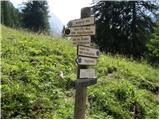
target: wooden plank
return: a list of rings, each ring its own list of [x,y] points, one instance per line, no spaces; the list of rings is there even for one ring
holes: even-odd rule
[[[95,69],[80,69],[80,78],[96,78]]]
[[[91,35],[95,35],[95,25],[91,25],[91,26],[75,27],[66,28],[64,34],[65,32],[65,36],[69,37],[74,36],[83,36],[87,35],[85,36]]]
[[[82,87],[84,88],[76,88],[75,95],[75,100],[74,115],[74,119],[85,119],[86,102],[87,92],[87,87]],[[86,8],[82,8],[81,11],[81,18],[91,17],[90,16],[91,12],[91,8],[89,7],[84,7]],[[86,69],[89,67],[85,66],[78,65],[77,76],[78,80],[79,79],[80,73],[80,69]]]
[[[76,61],[78,65],[96,65],[96,59],[94,58],[83,57],[79,56]]]
[[[95,23],[95,19],[92,15],[92,17],[83,18],[81,19],[77,19],[69,21],[68,26],[71,27],[76,26],[80,26],[91,25]]]
[[[88,79],[79,79],[75,81],[75,88],[81,88],[85,87],[96,84],[97,83],[97,79],[95,78],[92,78]]]
[[[75,36],[70,38],[72,39],[74,45],[81,45],[86,46],[90,46],[91,42],[91,36]]]
[[[100,53],[99,50],[94,48],[82,46],[79,45],[77,49],[77,55],[89,57],[95,57],[95,58],[99,57]]]

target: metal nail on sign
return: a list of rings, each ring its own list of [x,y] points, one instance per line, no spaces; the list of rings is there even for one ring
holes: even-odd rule
[[[71,27],[76,26],[80,26],[91,25],[95,23],[95,18],[93,17],[86,17],[88,18],[77,19],[70,21],[69,20],[68,26]]]
[[[71,37],[72,40],[74,45],[81,45],[86,46],[90,46],[91,41],[91,37],[89,36],[74,36],[76,37]]]
[[[88,35],[95,35],[95,25],[90,25],[92,26],[86,26],[78,27],[74,27],[66,28],[64,34],[65,32],[65,36],[69,37],[70,36],[81,36],[85,35],[83,36]]]
[[[89,57],[95,57],[95,58],[99,57],[100,53],[98,49],[88,47],[82,46],[79,45],[77,51],[77,55]]]
[[[78,58],[76,60],[77,64],[80,65],[96,65],[96,59],[94,58],[82,57],[78,56]]]

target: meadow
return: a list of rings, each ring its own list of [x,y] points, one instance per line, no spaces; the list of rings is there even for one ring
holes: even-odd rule
[[[55,38],[55,37],[42,34],[38,34],[22,30],[12,29],[1,25],[1,32],[2,36],[1,41],[1,118],[56,118],[64,118],[69,119],[73,118],[74,110],[75,89],[73,88],[72,84],[76,79],[76,74],[77,66],[75,61],[76,57],[76,48],[69,39],[61,38]],[[123,56],[117,55],[113,56],[109,54],[101,53],[96,66],[97,84],[88,87],[86,110],[86,118],[99,119],[101,118],[106,119],[112,118],[114,119],[119,118],[119,119],[123,118],[130,119],[137,118],[158,119],[159,111],[159,102],[158,97],[159,83],[158,68],[155,68],[145,62],[144,60],[136,61],[131,58],[126,58]],[[60,70],[64,73],[64,79],[59,76]]]

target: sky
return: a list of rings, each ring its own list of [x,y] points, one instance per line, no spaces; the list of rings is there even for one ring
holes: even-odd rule
[[[53,12],[55,16],[59,18],[61,22],[65,25],[71,20],[75,19],[79,19],[80,18],[80,14],[81,8],[91,6],[91,4],[92,0],[46,0],[48,1],[49,9],[49,15],[52,15]],[[19,6],[17,5],[20,4],[25,1],[28,1],[26,0],[10,0],[14,5],[15,7]]]

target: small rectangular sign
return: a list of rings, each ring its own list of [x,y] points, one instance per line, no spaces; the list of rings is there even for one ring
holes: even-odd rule
[[[78,46],[77,51],[77,55],[89,57],[95,57],[95,58],[99,57],[100,52],[99,51],[98,49],[88,47],[82,46]]]
[[[85,87],[96,84],[97,83],[97,79],[95,78],[92,78],[88,79],[79,79],[75,81],[75,88],[81,88]]]
[[[75,26],[80,26],[91,25],[95,23],[95,18],[92,16],[93,17],[89,17],[80,19],[76,19],[69,22],[68,24],[70,27]]]
[[[80,69],[80,78],[96,78],[95,71],[95,69]]]
[[[80,65],[96,65],[96,59],[95,58],[81,57],[79,56],[76,61],[77,61],[77,64]]]
[[[89,36],[76,36],[78,37],[74,36],[76,37],[71,37],[72,40],[74,45],[81,45],[86,46],[90,46],[91,42],[91,37]]]
[[[91,25],[93,26],[89,26],[77,27],[73,27],[67,28],[65,36],[66,35],[67,37],[72,36],[80,36],[91,35],[95,35],[95,25]]]

